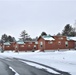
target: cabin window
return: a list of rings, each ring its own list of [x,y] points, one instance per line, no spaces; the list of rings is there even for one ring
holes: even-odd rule
[[[49,42],[48,43],[48,44],[52,44],[54,42],[51,41]]]
[[[11,46],[6,46],[9,47]]]
[[[66,48],[68,45],[68,41],[65,41]]]
[[[34,49],[36,49],[36,45],[34,45]]]
[[[38,42],[35,42],[35,44],[38,44]]]
[[[27,46],[30,47],[30,45]]]
[[[24,47],[24,45],[21,45],[21,47]]]
[[[40,45],[41,47],[43,46],[41,45]]]
[[[61,41],[58,41],[59,46],[61,43]]]
[[[17,44],[15,47],[16,48],[18,48]]]
[[[63,37],[58,38],[61,40],[63,40]]]
[[[33,46],[36,47],[36,45]]]
[[[44,46],[43,45],[43,42],[40,42],[40,47]]]

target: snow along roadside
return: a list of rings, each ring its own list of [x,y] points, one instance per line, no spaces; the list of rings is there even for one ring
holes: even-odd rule
[[[15,75],[19,75],[12,67],[8,67],[14,72],[15,72]]]
[[[20,61],[26,63],[27,64],[35,67],[40,69],[44,69],[49,72],[56,74],[61,74],[51,69],[45,67],[37,64],[35,63],[23,61]]]

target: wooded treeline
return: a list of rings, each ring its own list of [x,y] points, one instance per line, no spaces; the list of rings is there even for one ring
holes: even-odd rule
[[[76,29],[74,27],[72,27],[72,25],[68,24],[65,25],[65,27],[63,28],[62,32],[60,32],[58,34],[56,34],[57,36],[76,36]],[[4,43],[4,42],[13,42],[16,41],[15,37],[13,37],[11,35],[4,34],[1,36],[1,39],[0,42]],[[30,35],[24,30],[20,33],[20,37],[19,40],[25,41],[25,40],[32,40],[32,38],[30,37]],[[40,36],[47,35],[47,33],[43,31],[43,32],[40,34]],[[49,36],[52,36],[49,34]],[[50,32],[50,33],[52,33]],[[37,36],[36,37],[37,38]]]

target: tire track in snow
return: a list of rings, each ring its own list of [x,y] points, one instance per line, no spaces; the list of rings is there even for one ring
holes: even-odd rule
[[[62,71],[57,69],[43,64],[36,62],[28,60],[18,58],[14,58],[12,59],[20,60],[28,62],[31,62],[45,67],[53,70],[61,74],[58,75],[72,75],[70,73]]]

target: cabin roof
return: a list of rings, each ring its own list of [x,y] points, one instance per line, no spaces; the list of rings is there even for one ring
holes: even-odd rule
[[[49,41],[54,40],[56,40],[51,36],[43,36],[41,37],[45,40],[51,40]]]
[[[76,41],[76,37],[67,37],[67,40],[71,40]]]
[[[8,42],[4,42],[6,43],[2,43],[5,45],[12,45]]]
[[[17,41],[17,44],[24,44],[24,42],[22,41]]]

